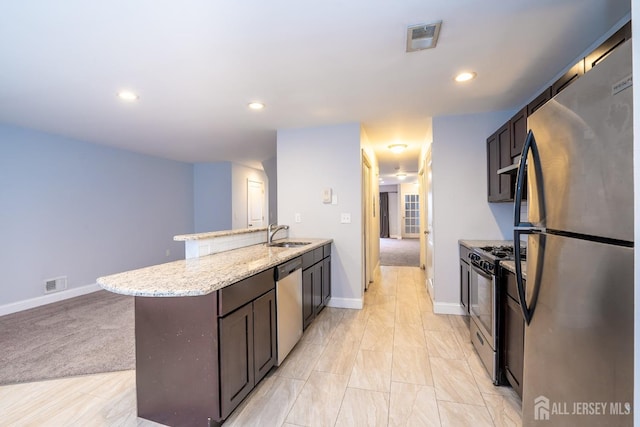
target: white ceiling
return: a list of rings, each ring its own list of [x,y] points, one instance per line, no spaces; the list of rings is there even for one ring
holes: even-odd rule
[[[381,176],[399,170],[416,173],[419,146],[431,139],[431,116],[514,109],[525,103],[532,95],[630,11],[630,0],[287,0],[182,0],[116,0],[93,3],[83,0],[41,1],[5,1],[0,4],[0,121],[92,142],[188,162],[227,160],[255,166],[275,155],[276,129],[361,122],[371,142],[377,147]],[[406,26],[443,20],[437,49],[405,53]],[[478,78],[465,85],[454,84],[452,76],[463,69],[476,71]],[[126,105],[115,96],[123,87],[139,93],[139,102]],[[384,147],[399,140],[411,148],[402,156],[389,156]],[[248,111],[247,102],[261,100],[268,106],[261,112]]]

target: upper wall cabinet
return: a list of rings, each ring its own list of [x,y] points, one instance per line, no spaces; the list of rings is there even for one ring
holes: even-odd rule
[[[500,202],[513,200],[513,196],[511,192],[511,177],[507,174],[498,175],[497,170],[511,165],[511,136],[509,123],[507,123],[487,139],[487,152],[488,166],[487,170],[488,194],[488,202]]]
[[[527,135],[527,108],[524,107],[510,119],[509,123],[510,131],[510,153],[511,157],[515,157],[521,154]]]
[[[572,67],[561,77],[551,86],[551,93],[552,97],[560,92],[567,87],[577,79],[584,74],[585,70],[585,61],[586,60],[582,59]]]
[[[623,43],[631,38],[631,22],[628,23],[587,56],[580,60],[555,82],[519,111],[497,131],[487,139],[487,160],[488,202],[504,202],[513,201],[516,175],[516,168],[513,159],[521,154],[526,138],[528,127],[527,123],[528,117],[559,93],[599,63],[615,49]],[[497,171],[511,165],[512,166],[503,171],[499,176]]]
[[[551,91],[551,86],[541,93],[532,101],[527,105],[527,116],[532,115],[535,111],[541,107],[552,98]]]
[[[588,71],[599,63],[615,49],[627,40],[631,39],[631,21],[630,21],[591,53],[585,57],[585,71]]]

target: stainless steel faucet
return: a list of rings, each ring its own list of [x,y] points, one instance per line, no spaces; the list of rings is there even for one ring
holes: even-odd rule
[[[270,246],[273,244],[273,238],[278,231],[281,230],[288,230],[290,226],[286,225],[278,225],[274,223],[275,224],[269,224],[268,227],[268,238],[267,245]]]

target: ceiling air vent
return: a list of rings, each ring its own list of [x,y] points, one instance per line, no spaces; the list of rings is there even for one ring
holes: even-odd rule
[[[406,51],[410,52],[432,48],[436,46],[437,41],[439,34],[442,21],[429,24],[423,24],[411,26],[407,28],[407,42]]]

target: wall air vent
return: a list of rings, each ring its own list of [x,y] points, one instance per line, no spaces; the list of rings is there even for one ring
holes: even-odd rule
[[[439,34],[442,21],[438,21],[438,22],[427,24],[414,25],[407,28],[407,39],[406,52],[412,52],[436,47],[436,45]]]
[[[63,290],[67,288],[67,277],[65,276],[44,280],[45,285],[44,290],[45,294],[56,292]]]

